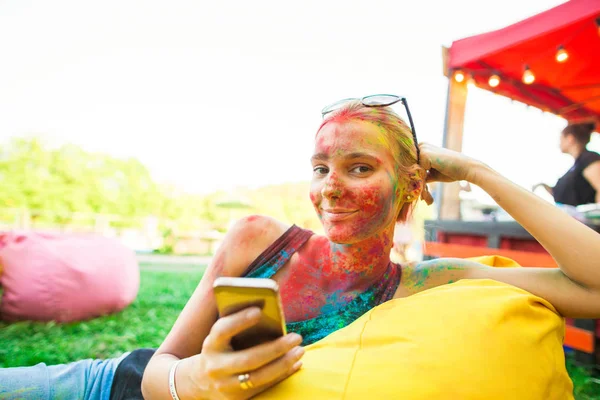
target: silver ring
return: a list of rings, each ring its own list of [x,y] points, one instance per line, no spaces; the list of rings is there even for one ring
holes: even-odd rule
[[[242,374],[238,375],[238,379],[241,389],[244,390],[252,389],[254,386],[250,380],[250,376],[247,372],[246,374]]]

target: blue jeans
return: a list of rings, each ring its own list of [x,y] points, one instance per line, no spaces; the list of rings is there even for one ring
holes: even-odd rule
[[[31,367],[4,368],[0,370],[0,400],[109,400],[114,374],[121,361],[128,353],[118,358],[103,360],[88,359],[65,364],[51,366],[41,363]]]

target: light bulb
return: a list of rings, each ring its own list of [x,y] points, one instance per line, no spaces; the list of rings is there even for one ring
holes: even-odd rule
[[[598,32],[599,37],[600,35],[600,17],[597,17],[599,18],[595,18],[597,19],[595,20]]]
[[[461,71],[457,71],[454,76],[455,80],[460,83],[464,81],[465,77],[464,73]]]
[[[525,70],[523,74],[522,79],[523,83],[528,84],[526,85],[532,84],[535,80],[535,76],[528,66],[525,66]]]
[[[495,74],[489,77],[488,84],[492,87],[496,87],[498,86],[500,82],[500,77],[497,75]]]
[[[555,56],[557,62],[561,63],[564,62],[568,59],[569,55],[567,51],[565,50],[563,46],[559,46],[558,50]]]
[[[475,80],[471,75],[467,80],[467,86],[468,88],[472,88],[476,86],[476,84]]]

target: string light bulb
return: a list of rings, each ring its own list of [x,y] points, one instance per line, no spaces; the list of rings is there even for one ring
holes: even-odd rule
[[[535,80],[535,76],[528,66],[526,64],[525,69],[522,78],[523,83],[527,84],[528,85],[532,84]]]
[[[467,80],[467,86],[468,88],[472,88],[476,86],[476,84],[475,80],[471,74]]]
[[[498,75],[494,74],[492,75],[491,75],[488,81],[489,86],[493,87],[497,87],[498,86],[500,82],[500,78]]]
[[[454,78],[456,81],[456,82],[460,83],[464,81],[465,77],[464,73],[460,70],[455,73]]]
[[[600,37],[600,17],[599,17],[598,18],[597,17],[595,21],[597,28],[598,34]]]
[[[557,62],[561,63],[566,62],[569,56],[568,52],[566,51],[562,45],[560,46],[559,46],[555,57]]]

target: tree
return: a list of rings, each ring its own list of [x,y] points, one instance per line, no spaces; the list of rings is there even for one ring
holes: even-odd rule
[[[50,148],[37,138],[16,138],[0,149],[0,175],[3,195],[0,199],[0,207],[11,208],[28,208],[34,214],[40,209],[46,213],[38,217],[62,223],[74,212],[88,212],[119,215],[125,217],[135,218],[159,214],[165,198],[153,180],[147,168],[136,159],[120,159],[104,154],[87,152],[75,145],[66,145],[56,149]]]

